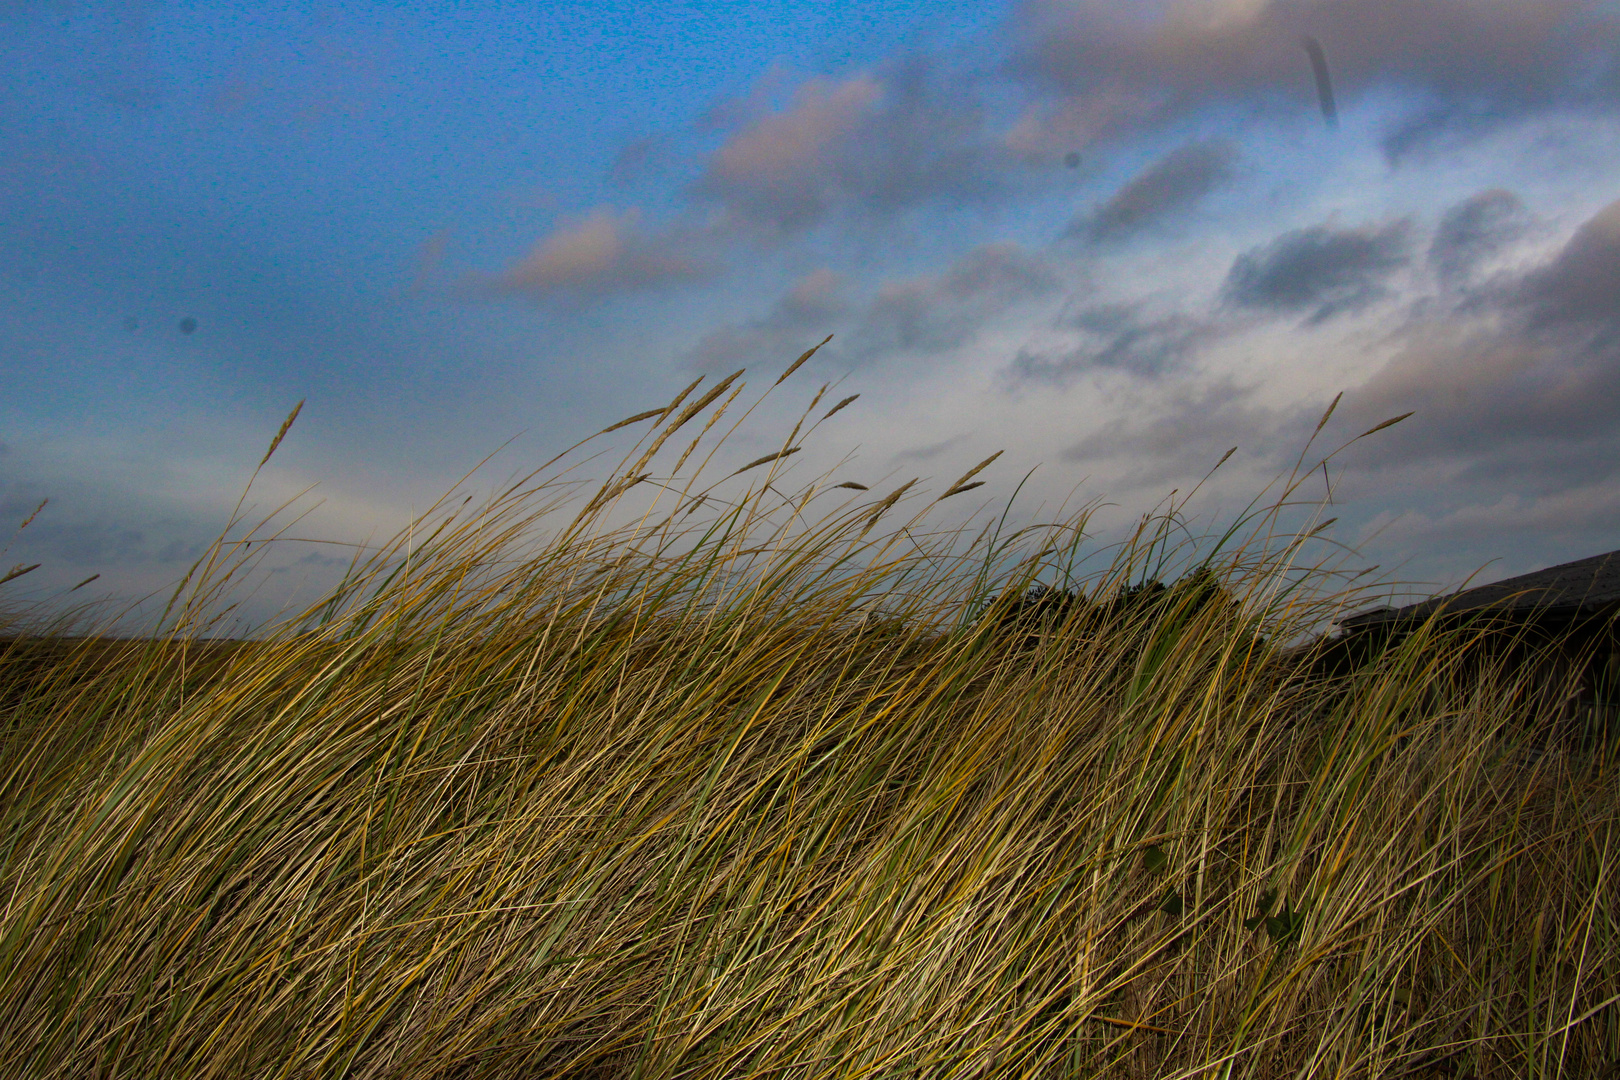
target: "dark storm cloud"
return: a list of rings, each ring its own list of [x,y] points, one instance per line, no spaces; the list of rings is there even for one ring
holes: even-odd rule
[[[79,574],[196,559],[212,541],[164,540],[182,529],[216,535],[216,524],[163,512],[149,513],[126,504],[113,513],[90,492],[12,468],[0,469],[0,528],[7,530],[10,556],[0,574],[15,562],[40,563],[43,568],[32,579],[35,585],[54,569],[67,568]],[[133,516],[136,527],[108,522]],[[0,443],[0,459],[10,456],[8,448]]]
[[[1528,495],[1541,495],[1620,480],[1620,439],[1599,435],[1560,443],[1553,452],[1545,442],[1526,440],[1504,445],[1473,461],[1457,474],[1462,483],[1489,485],[1499,491],[1510,491]],[[1620,519],[1615,519],[1612,525],[1620,525]]]
[[[1343,312],[1357,310],[1384,295],[1382,280],[1409,262],[1412,227],[1408,221],[1402,220],[1385,225],[1340,230],[1326,224],[1293,231],[1236,257],[1222,288],[1223,299],[1235,306],[1287,312],[1312,311],[1306,322],[1315,324]]]
[[[1466,279],[1480,262],[1494,254],[1524,231],[1528,216],[1522,201],[1512,193],[1500,188],[1493,188],[1481,192],[1451,207],[1443,214],[1427,252],[1427,261],[1444,283],[1452,283]]]
[[[1057,92],[1093,132],[1157,126],[1215,104],[1277,99],[1315,110],[1317,96],[1309,60],[1299,43],[1308,36],[1321,42],[1340,100],[1348,102],[1375,85],[1413,91],[1437,103],[1428,120],[1434,129],[1466,115],[1452,110],[1468,105],[1474,116],[1500,118],[1569,103],[1615,102],[1620,85],[1620,20],[1607,0],[1544,0],[1536,3],[1482,2],[1478,0],[1279,0],[1221,10],[1212,5],[1123,5],[1111,0],[1028,0],[1014,19],[1021,45],[1010,67],[1014,75]],[[1098,115],[1100,103],[1117,102],[1111,115]]]
[[[1192,205],[1231,176],[1236,150],[1225,141],[1207,141],[1182,146],[1137,175],[1091,215],[1074,221],[1067,230],[1070,235],[1082,235],[1094,241],[1122,238],[1133,234],[1162,218]]]
[[[846,362],[873,364],[895,354],[937,353],[961,346],[975,338],[984,324],[1019,303],[1047,296],[1058,288],[1058,276],[1044,260],[1013,244],[997,243],[973,249],[941,273],[883,282],[863,304],[846,301],[844,279],[824,269],[802,279],[762,319],[710,332],[686,356],[687,366],[706,370],[800,350],[830,332],[837,334],[828,353]]]
[[[1157,378],[1180,367],[1197,347],[1212,340],[1214,328],[1206,322],[1178,314],[1148,316],[1141,305],[1096,305],[1059,320],[1058,329],[1077,332],[1081,340],[1064,350],[1021,350],[1006,372],[1014,384],[1042,383],[1060,387],[1071,384],[1080,374],[1099,368],[1127,371],[1145,378]]]

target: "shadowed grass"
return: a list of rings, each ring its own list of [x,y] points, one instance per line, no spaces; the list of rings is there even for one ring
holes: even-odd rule
[[[897,516],[913,485],[855,493],[811,523],[809,504],[837,489],[830,477],[784,497],[780,465],[801,440],[710,487],[670,478],[647,471],[674,431],[714,407],[684,463],[734,400],[713,391],[680,412],[693,388],[637,419],[654,425],[563,529],[541,543],[536,529],[570,498],[563,477],[524,480],[473,511],[432,512],[259,642],[206,643],[263,534],[218,543],[182,585],[161,638],[124,645],[17,636],[0,655],[0,1075],[20,1077],[539,1077],[1596,1076],[1620,1059],[1613,754],[1547,755],[1523,769],[1519,745],[1565,688],[1490,665],[1455,678],[1472,640],[1435,624],[1346,675],[1319,678],[1286,643],[1358,594],[1307,589],[1332,572],[1298,566],[1303,538],[1274,535],[1294,486],[1194,560],[1205,572],[1161,592],[1146,585],[1173,561],[1174,503],[1089,580],[1071,579],[1088,513],[1012,538],[990,528],[966,546]],[[1057,566],[1085,601],[1020,620],[1023,590],[1045,566]],[[617,529],[604,524],[634,490],[656,493],[649,509]]]

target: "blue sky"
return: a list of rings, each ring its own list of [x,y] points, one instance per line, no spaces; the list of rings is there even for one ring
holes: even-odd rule
[[[269,439],[296,400],[308,404],[251,496],[265,510],[309,488],[299,534],[350,542],[386,539],[504,442],[485,486],[539,463],[603,426],[745,366],[756,390],[827,333],[834,340],[760,409],[728,452],[740,462],[773,450],[818,387],[862,397],[807,442],[792,475],[894,486],[916,476],[936,491],[998,449],[984,488],[940,506],[940,522],[1001,510],[1031,467],[1012,518],[1098,499],[1099,545],[1238,448],[1188,509],[1203,526],[1223,525],[1294,460],[1333,395],[1345,396],[1316,448],[1324,452],[1393,414],[1413,417],[1335,458],[1331,538],[1426,592],[1620,549],[1620,9],[1594,0],[1204,0],[1200,2],[826,3],[189,5],[118,0],[9,0],[0,14],[0,514],[6,563],[41,567],[3,586],[13,601],[131,600],[173,582],[222,527]],[[338,572],[337,547],[287,544],[267,557],[255,617]],[[1319,40],[1331,74],[1338,123],[1326,122],[1303,37]]]

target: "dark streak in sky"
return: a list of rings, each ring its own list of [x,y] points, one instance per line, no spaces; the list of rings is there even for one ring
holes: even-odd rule
[[[1302,43],[1309,57],[1315,78],[1322,114],[1330,130],[1337,130],[1337,112],[1325,53],[1319,41],[1312,36],[1304,36]]]

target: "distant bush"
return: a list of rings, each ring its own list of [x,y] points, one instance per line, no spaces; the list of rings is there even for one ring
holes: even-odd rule
[[[1059,632],[1073,619],[1073,631],[1083,636],[1094,636],[1110,629],[1170,617],[1186,622],[1214,604],[1234,614],[1237,607],[1212,570],[1200,565],[1167,588],[1157,577],[1132,585],[1120,585],[1114,595],[1103,601],[1088,599],[1083,593],[1038,583],[1021,594],[1004,593],[980,616],[980,622],[989,622],[992,636],[1019,651],[1037,648],[1043,638]]]

